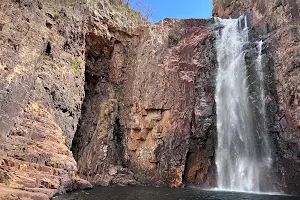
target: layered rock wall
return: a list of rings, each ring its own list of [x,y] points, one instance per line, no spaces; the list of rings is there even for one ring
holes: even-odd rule
[[[79,15],[75,18],[67,15],[67,11],[53,5],[36,1],[5,1],[0,4],[1,26],[1,62],[1,90],[0,125],[1,135],[0,182],[11,187],[43,192],[50,196],[60,191],[76,189],[78,184],[88,188],[90,184],[78,177],[76,163],[69,148],[79,119],[84,90],[83,86],[84,62],[79,66],[78,70],[72,69],[70,62],[74,59],[82,57],[82,44],[85,43],[83,33],[77,25],[82,19]],[[68,44],[72,50],[66,49]]]
[[[179,187],[185,185],[184,176],[187,182],[202,185],[213,184],[214,158],[213,152],[215,135],[214,129],[213,92],[213,75],[215,67],[213,44],[213,36],[209,28],[209,21],[201,20],[181,20],[167,19],[154,25],[139,27],[133,31],[137,34],[130,38],[130,44],[116,43],[112,55],[107,62],[107,68],[98,69],[102,76],[98,75],[94,83],[88,83],[87,90],[91,95],[86,97],[84,112],[73,147],[81,175],[94,184],[109,185],[133,185],[140,184]],[[101,67],[99,63],[95,62],[89,64],[96,66]]]
[[[63,1],[52,2],[51,1],[5,1],[1,3],[1,58],[1,123],[1,155],[0,176],[1,188],[9,187],[28,191],[23,193],[27,197],[35,191],[45,198],[74,189],[90,187],[90,182],[94,185],[168,185],[172,187],[182,187],[186,184],[214,185],[214,160],[215,122],[213,100],[213,74],[216,67],[213,48],[214,38],[210,28],[211,22],[204,20],[181,20],[167,19],[155,25],[149,25],[140,14],[128,8],[126,4],[116,1],[77,1],[73,2]],[[22,193],[6,189],[10,193],[19,197]]]
[[[91,187],[90,183],[80,178],[77,169],[77,164],[70,149],[82,110],[82,105],[85,95],[84,87],[85,83],[85,58],[88,39],[93,35],[97,38],[104,38],[108,41],[115,36],[108,31],[121,35],[126,34],[126,30],[134,24],[144,23],[141,15],[127,8],[125,4],[115,1],[31,1],[11,1],[5,0],[0,2],[0,74],[1,78],[0,105],[0,184],[28,191],[27,196],[34,192],[43,193],[50,197],[57,193],[61,193],[75,189]],[[12,192],[16,196],[21,198],[20,192]],[[9,194],[0,194],[9,198]],[[88,44],[92,49],[92,44]]]

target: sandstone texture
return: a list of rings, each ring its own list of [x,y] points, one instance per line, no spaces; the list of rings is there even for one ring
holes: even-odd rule
[[[213,74],[216,67],[214,58],[213,37],[209,28],[210,21],[202,20],[184,20],[166,19],[154,25],[138,27],[133,31],[137,34],[128,38],[128,42],[118,42],[111,46],[112,52],[110,57],[93,53],[87,57],[87,91],[80,125],[74,139],[72,148],[75,158],[78,162],[79,172],[83,178],[97,185],[150,185],[178,187],[183,187],[185,182],[202,185],[213,185],[212,173],[214,169],[213,153],[215,134],[214,128],[213,94]],[[97,43],[94,49],[101,49],[101,43]]]
[[[1,0],[0,8],[0,199],[46,199],[72,190],[89,188],[98,185],[109,186],[144,185],[178,187],[192,186],[203,187],[216,187],[216,167],[214,163],[216,140],[216,120],[214,96],[215,75],[217,67],[215,44],[215,28],[213,19],[166,19],[154,24],[149,24],[142,16],[120,0],[79,0],[75,1],[13,0]],[[273,163],[271,172],[266,174],[266,184],[272,185],[268,189],[280,190],[294,194],[299,194],[300,166],[299,154],[300,150],[300,107],[299,68],[300,64],[299,3],[295,0],[276,1],[258,0],[233,1],[229,0],[214,0],[214,16],[225,17],[235,17],[246,13],[251,31],[250,39],[254,43],[249,45],[246,60],[250,68],[256,58],[255,41],[264,40],[263,61],[265,68],[269,136],[273,150]]]
[[[139,14],[130,15],[129,10],[124,11],[125,6],[119,2],[93,1],[35,1],[27,0],[17,1],[3,0],[0,5],[0,74],[1,78],[0,103],[0,182],[9,187],[46,194],[50,197],[57,193],[62,193],[76,189],[90,188],[91,184],[79,177],[76,162],[70,149],[81,112],[82,103],[85,95],[84,87],[85,83],[85,68],[86,36],[93,35],[100,38],[104,37],[108,38],[113,37],[108,33],[108,29],[113,29],[123,34],[121,29],[125,29],[128,24],[121,22],[128,18],[131,24],[143,21]],[[21,192],[16,192],[14,196],[18,196]]]

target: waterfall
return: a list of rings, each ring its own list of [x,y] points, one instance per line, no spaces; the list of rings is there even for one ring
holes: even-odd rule
[[[258,131],[260,137],[259,137],[263,144],[262,146],[264,150],[261,152],[265,154],[261,156],[265,159],[264,162],[268,168],[272,167],[271,166],[272,161],[271,154],[271,149],[267,135],[268,128],[267,127],[267,122],[266,111],[265,98],[264,75],[262,63],[262,51],[263,41],[260,41],[257,43],[258,47],[258,56],[256,62],[256,70],[258,77],[259,102],[258,106],[259,114],[261,121],[260,123],[261,125],[257,131]]]
[[[216,152],[217,178],[218,189],[251,192],[259,192],[260,174],[260,168],[265,166],[265,163],[271,163],[270,149],[266,135],[267,131],[265,103],[264,78],[262,67],[262,42],[258,42],[258,56],[255,63],[255,78],[250,77],[245,60],[245,53],[246,55],[245,45],[249,43],[248,32],[247,18],[243,16],[237,19],[216,19],[216,24],[223,28],[216,32],[216,43],[218,67],[216,82],[215,100],[216,102],[218,142]],[[251,102],[249,89],[254,83],[258,94],[256,98],[258,99],[255,105]],[[261,118],[263,124],[258,126],[256,116]],[[250,84],[249,78],[256,80]],[[259,114],[255,114],[255,110],[260,110]],[[267,159],[262,159],[262,157],[267,157]]]

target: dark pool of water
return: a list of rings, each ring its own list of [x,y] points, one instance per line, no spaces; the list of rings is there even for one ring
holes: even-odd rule
[[[293,200],[300,199],[300,197],[294,196],[275,195],[242,193],[231,192],[215,191],[211,191],[195,189],[176,189],[164,188],[142,187],[98,187],[91,190],[83,191],[79,191],[68,194],[55,197],[54,200],[270,200]]]

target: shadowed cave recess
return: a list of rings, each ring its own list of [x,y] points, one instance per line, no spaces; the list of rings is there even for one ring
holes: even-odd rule
[[[85,97],[83,102],[81,115],[73,141],[71,149],[73,153],[74,157],[78,164],[79,175],[80,174],[92,183],[102,184],[106,170],[110,170],[112,166],[127,167],[124,158],[124,135],[120,124],[119,107],[119,97],[117,97],[117,92],[118,84],[112,83],[110,75],[110,66],[113,65],[114,47],[120,45],[117,41],[114,45],[102,38],[89,33],[86,38],[86,48],[85,83]],[[97,174],[101,176],[91,180],[89,177],[93,177]]]

